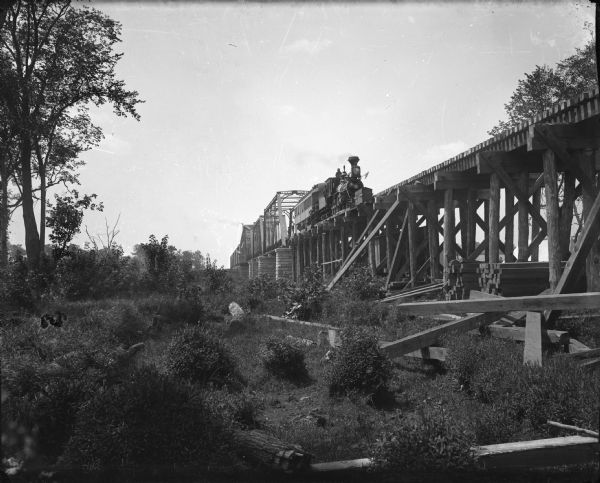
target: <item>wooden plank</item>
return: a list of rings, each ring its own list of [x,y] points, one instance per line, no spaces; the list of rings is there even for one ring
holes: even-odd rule
[[[429,346],[431,347],[426,347],[419,350],[408,353],[404,355],[406,357],[417,358],[425,360],[434,360],[442,362],[446,360],[448,353],[448,349],[441,347]]]
[[[365,240],[348,259],[346,263],[340,269],[326,287],[326,291],[330,291],[333,286],[337,283],[347,270],[351,266],[371,240],[383,225],[387,219],[391,216],[399,205],[400,201],[396,199],[396,201],[383,216],[379,222],[367,236]]]
[[[596,460],[600,445],[597,438],[590,436],[577,436],[572,436],[478,446],[471,448],[479,466],[482,470],[515,469],[528,469],[560,466],[574,464],[583,464],[592,462]],[[308,469],[308,473],[331,473],[347,471],[364,471],[375,464],[371,458],[361,458],[353,460],[348,460],[311,464]]]
[[[526,327],[522,327],[500,326],[492,324],[486,328],[490,335],[496,338],[511,340],[519,342],[525,342],[527,335]],[[570,337],[567,331],[547,330],[549,342],[567,348],[570,342]]]
[[[586,278],[586,286],[588,291],[600,291],[600,241],[593,244],[587,257],[585,270]],[[582,171],[595,183],[595,170],[593,164],[593,152],[585,152],[577,157],[581,162]],[[583,207],[582,212],[584,223],[589,216],[589,212],[594,200],[594,193],[593,193],[584,188],[582,194],[582,201]]]
[[[548,467],[559,466],[571,464],[581,464],[596,461],[599,447],[598,438],[577,436],[564,437],[489,445],[476,447],[475,451],[479,464],[485,469],[498,469]]]
[[[591,308],[600,308],[600,291],[590,293],[564,294],[549,294],[506,298],[502,297],[486,300],[463,300],[420,302],[397,304],[400,311],[405,314],[422,315],[441,313],[493,312],[506,312],[523,310],[528,311],[542,311],[546,309],[555,310],[579,310]]]
[[[331,330],[341,330],[340,328],[325,324],[315,322],[311,322],[294,319],[270,315],[264,315],[265,318],[275,321],[289,323],[299,325],[304,325],[322,329]]]
[[[527,312],[525,332],[524,363],[538,366],[542,366],[542,353],[543,355],[542,340],[543,324],[541,314],[537,312]]]
[[[415,297],[439,291],[443,288],[443,283],[437,283],[422,287],[418,287],[405,293],[398,294],[387,297],[379,301],[379,303],[387,303],[391,302],[396,301],[408,300]]]
[[[575,339],[571,338],[569,344],[568,350],[569,354],[575,354],[587,351],[591,349],[586,345]]]
[[[459,320],[450,322],[403,338],[396,341],[385,343],[381,345],[381,350],[390,357],[399,357],[422,348],[431,346],[438,342],[439,338],[443,335],[456,331],[465,332],[491,323],[498,318],[498,314],[490,313],[476,313],[463,318]]]

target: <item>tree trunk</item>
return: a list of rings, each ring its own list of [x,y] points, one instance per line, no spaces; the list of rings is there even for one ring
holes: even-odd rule
[[[8,228],[9,220],[8,197],[8,161],[4,155],[0,153],[0,183],[1,187],[0,200],[0,268],[6,268],[8,265]]]
[[[46,184],[46,173],[45,166],[40,163],[39,173],[40,177],[40,210],[39,231],[40,237],[39,250],[41,259],[43,260],[45,249],[45,236],[46,204],[47,189]]]
[[[31,151],[31,142],[28,132],[22,132],[20,136],[21,137],[20,148],[20,164],[22,179],[22,208],[25,232],[25,241],[27,257],[29,267],[36,269],[39,267],[40,253],[40,240],[34,210],[32,190]]]

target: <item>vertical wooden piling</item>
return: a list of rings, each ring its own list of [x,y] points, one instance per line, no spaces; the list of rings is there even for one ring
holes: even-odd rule
[[[569,249],[570,243],[573,218],[573,213],[575,197],[575,183],[576,179],[574,175],[570,170],[563,173],[563,201],[560,210],[559,233],[560,248],[561,260],[568,260],[570,253]]]
[[[549,268],[549,278],[550,288],[554,290],[560,277],[560,263],[561,259],[559,236],[558,188],[555,155],[551,150],[546,150],[543,154],[544,175],[546,202],[546,213],[548,246]]]
[[[500,198],[500,180],[498,174],[492,173],[490,176],[490,185],[489,216],[489,263],[498,263],[499,259],[499,220]]]
[[[477,202],[474,190],[469,189],[467,192],[467,216],[466,220],[467,226],[467,245],[465,251],[467,256],[474,252],[476,244],[476,224],[475,217],[477,210]]]
[[[431,221],[438,220],[438,211],[435,200],[429,200],[427,206],[429,216],[427,222],[428,243],[430,263],[430,275],[432,280],[439,278],[439,239],[438,224]]]
[[[409,261],[410,279],[413,286],[416,282],[417,270],[417,258],[416,256],[418,248],[416,245],[416,229],[417,231],[415,211],[413,203],[409,201],[407,211],[408,238],[409,256]]]
[[[528,256],[527,251],[528,247],[529,231],[528,212],[526,203],[520,200],[518,202],[518,262],[527,261]],[[523,193],[528,193],[528,173],[524,171],[518,174],[518,188]]]
[[[532,204],[535,211],[539,213],[541,205],[541,188],[534,191],[532,198]],[[536,237],[540,230],[540,226],[535,220],[532,216],[531,233],[531,238],[532,240]],[[539,245],[537,245],[531,249],[531,261],[539,261]]]
[[[515,262],[514,249],[514,216],[511,214],[514,206],[514,195],[507,189],[504,190],[505,204],[505,215],[507,218],[505,226],[505,262]]]
[[[443,229],[444,235],[443,260],[444,278],[444,283],[447,283],[448,279],[448,274],[449,262],[455,258],[455,250],[454,243],[455,237],[454,232],[455,224],[453,192],[453,188],[445,189],[444,198],[444,224]]]

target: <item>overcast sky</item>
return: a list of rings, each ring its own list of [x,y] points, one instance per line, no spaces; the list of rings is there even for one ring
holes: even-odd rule
[[[504,115],[503,108],[521,77],[539,64],[555,64],[591,38],[584,24],[593,21],[593,5],[587,0],[555,3],[352,3],[296,4],[159,2],[91,3],[122,24],[122,59],[117,69],[128,88],[138,90],[145,103],[139,107],[141,121],[115,117],[109,108],[94,114],[106,137],[99,148],[82,155],[87,164],[81,171],[81,192],[98,194],[105,206],[104,214],[87,214],[84,221],[91,233],[103,232],[105,216],[111,224],[121,214],[118,241],[128,252],[152,233],[160,238],[167,233],[176,248],[206,251],[226,266],[239,240],[242,223],[253,223],[277,190],[306,189],[334,174],[350,154],[360,156],[363,174],[369,172],[365,184],[377,192],[486,140],[488,130]],[[22,217],[16,212],[11,225],[12,242],[23,243]],[[80,236],[75,241],[82,244],[87,238]]]

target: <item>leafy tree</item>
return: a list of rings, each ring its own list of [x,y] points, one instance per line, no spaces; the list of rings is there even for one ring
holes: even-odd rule
[[[103,204],[95,202],[97,194],[85,195],[80,200],[78,191],[73,190],[71,194],[63,197],[55,195],[56,204],[51,208],[46,221],[46,226],[53,230],[49,237],[53,244],[53,252],[56,259],[62,258],[65,254],[68,246],[76,234],[79,233],[84,214],[85,209],[103,211]]]
[[[73,7],[70,0],[19,0],[9,8],[0,36],[0,67],[5,74],[0,77],[0,99],[8,113],[11,124],[15,128],[18,150],[18,165],[17,173],[20,185],[28,262],[34,268],[38,266],[41,245],[34,212],[34,178],[41,175],[40,186],[44,198],[50,166],[64,166],[67,160],[73,161],[79,153],[98,141],[101,131],[89,122],[88,109],[90,105],[100,106],[107,103],[112,104],[116,114],[121,116],[130,115],[139,120],[135,106],[140,102],[137,91],[127,91],[123,81],[116,78],[115,67],[122,55],[114,52],[115,44],[120,41],[121,25],[97,10],[83,6]],[[65,143],[55,142],[62,135],[62,139],[76,140],[75,149],[64,151]],[[80,137],[69,137],[68,133],[76,132]]]
[[[508,119],[507,121],[501,121],[487,133],[493,136],[497,135],[516,126],[558,102],[567,100],[597,86],[595,51],[595,43],[592,38],[582,49],[576,49],[576,53],[559,62],[555,68],[546,65],[538,66],[530,73],[526,73],[524,78],[519,80],[516,90],[512,95],[509,102],[504,106]]]

